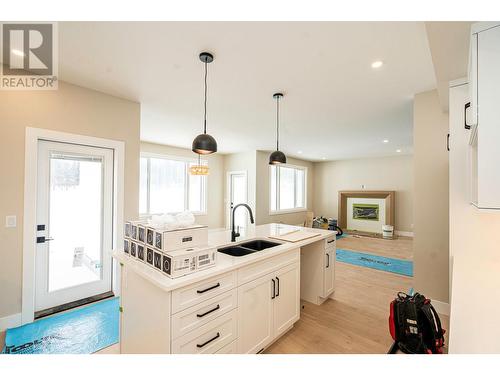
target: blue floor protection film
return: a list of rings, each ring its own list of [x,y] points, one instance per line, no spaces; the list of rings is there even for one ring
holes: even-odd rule
[[[366,267],[407,276],[413,276],[413,262],[411,261],[391,258],[353,251],[338,248],[336,251],[337,261],[359,266]]]
[[[118,342],[119,332],[119,298],[113,298],[84,307],[45,318],[23,326],[7,330],[5,340],[5,347],[2,353],[17,354],[90,354],[114,344]]]

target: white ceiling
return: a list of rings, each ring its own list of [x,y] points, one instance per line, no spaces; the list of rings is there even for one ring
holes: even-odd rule
[[[220,152],[227,153],[256,149],[271,150],[275,144],[275,102],[271,95],[278,90],[285,93],[281,107],[282,150],[289,155],[314,160],[394,155],[397,148],[406,153],[412,153],[412,100],[415,93],[435,88],[436,84],[424,24],[419,22],[172,22],[107,22],[101,23],[65,22],[59,24],[59,76],[63,80],[141,103],[141,139],[148,141],[189,148],[194,137],[202,131],[203,99],[203,65],[198,58],[199,51],[211,51],[216,59],[209,67],[208,132],[217,139]],[[379,70],[371,69],[371,62],[382,59],[385,65]]]

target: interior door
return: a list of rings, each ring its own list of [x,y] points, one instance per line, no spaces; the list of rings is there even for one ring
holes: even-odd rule
[[[238,288],[238,336],[239,334],[238,344],[240,353],[257,353],[270,343],[273,338],[273,306],[272,281],[271,283],[272,275],[266,275],[248,283]]]
[[[275,337],[283,333],[293,325],[300,318],[300,269],[299,264],[293,264],[279,270],[275,277],[276,283],[276,296],[274,300],[274,319]]]
[[[247,188],[247,175],[245,171],[241,172],[229,172],[228,179],[229,194],[228,219],[228,229],[231,224],[231,213],[234,206],[241,203],[248,203]],[[235,228],[238,227],[242,230],[248,226],[248,214],[247,210],[240,208],[235,213]]]
[[[72,144],[40,140],[38,144],[37,201],[37,241],[35,265],[35,312],[112,291],[112,261],[111,257],[113,225],[113,151],[109,149]]]

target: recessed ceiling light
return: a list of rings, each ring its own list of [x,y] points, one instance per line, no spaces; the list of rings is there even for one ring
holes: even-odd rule
[[[326,160],[326,157],[323,157],[320,159],[325,160]]]
[[[12,49],[11,52],[15,55],[23,57],[26,55],[21,51],[16,49]]]
[[[396,152],[399,153],[403,150],[400,149],[397,149]]]
[[[302,154],[304,152],[300,150],[299,149],[298,154]]]
[[[387,143],[390,141],[388,139],[384,139],[383,142],[383,143]]]
[[[381,67],[382,67],[383,63],[383,61],[377,60],[379,61],[374,61],[371,65],[372,68],[377,69]]]

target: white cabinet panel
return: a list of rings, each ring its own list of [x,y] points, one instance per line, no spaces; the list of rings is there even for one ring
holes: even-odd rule
[[[215,353],[226,345],[237,339],[238,335],[237,318],[237,310],[234,310],[217,318],[197,329],[173,341],[172,346],[172,354],[208,354]]]
[[[273,294],[271,276],[266,275],[253,281],[246,283],[238,288],[238,302],[239,306],[238,311],[238,324],[239,334],[238,345],[240,353],[257,353],[271,342],[273,338]]]
[[[299,263],[295,263],[280,270],[275,275],[276,285],[274,303],[274,335],[278,336],[285,332],[299,319],[300,315],[300,267]]]
[[[173,315],[172,318],[172,338],[175,339],[191,331],[224,314],[236,308],[237,306],[237,289],[232,289],[232,290],[198,304]]]
[[[335,248],[328,248],[326,252],[324,262],[325,260],[324,269],[324,286],[323,297],[325,298],[329,296],[334,290],[334,281],[335,275],[334,271],[335,267],[335,257],[336,253]]]
[[[172,313],[176,313],[220,294],[236,287],[237,276],[236,275],[236,271],[234,271],[205,280],[174,291],[172,293]]]

